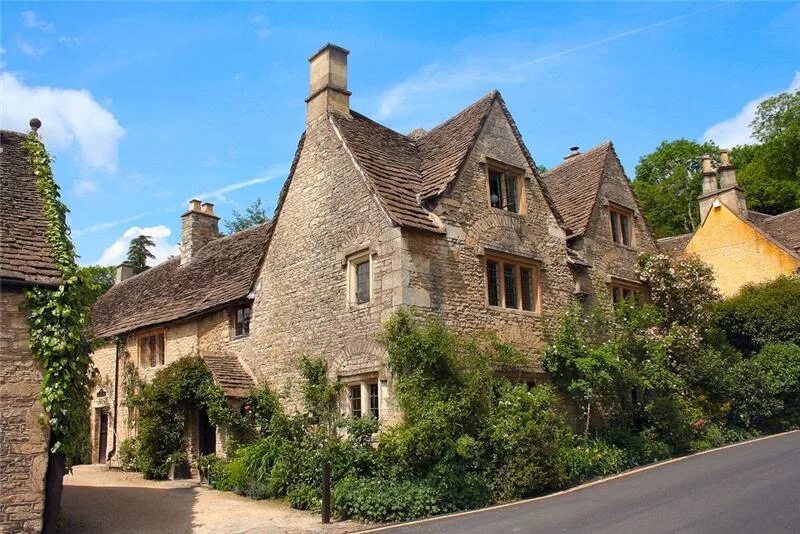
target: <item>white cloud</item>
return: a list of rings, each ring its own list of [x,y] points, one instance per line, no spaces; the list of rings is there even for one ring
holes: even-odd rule
[[[156,245],[149,250],[154,254],[155,259],[149,261],[148,265],[152,266],[167,260],[171,256],[179,255],[179,245],[175,244],[170,244],[168,239],[172,232],[166,225],[158,225],[151,227],[142,227],[134,226],[125,231],[121,237],[104,250],[96,264],[105,265],[117,265],[123,262],[126,258],[129,245],[132,239],[141,235],[146,235],[150,236]]]
[[[38,46],[24,39],[18,39],[17,43],[18,49],[25,55],[37,59],[41,58],[48,50],[47,46]]]
[[[88,194],[93,193],[97,190],[97,182],[87,178],[82,178],[80,179],[74,180],[73,185],[74,192],[78,195],[84,195]]]
[[[95,233],[106,230],[141,219],[153,213],[153,211],[147,211],[131,216],[111,221],[95,224],[85,228],[74,230],[72,232],[72,237],[78,237],[83,235]]]
[[[50,32],[54,29],[54,25],[52,23],[39,19],[37,15],[32,10],[28,10],[21,13],[21,16],[23,23],[26,27],[33,28],[46,32]]]
[[[229,200],[224,194],[237,190],[267,182],[281,177],[285,175],[287,166],[278,165],[271,168],[261,176],[248,180],[227,185],[213,191],[198,193],[187,199],[184,205],[191,199],[198,199],[204,201],[212,200],[225,201]]]
[[[728,148],[744,144],[751,144],[755,142],[750,125],[754,118],[759,104],[764,100],[780,93],[800,90],[800,71],[798,71],[787,89],[774,93],[768,93],[746,103],[737,115],[717,123],[706,129],[702,136],[702,140],[713,140],[719,147]]]
[[[50,149],[57,151],[68,151],[76,142],[80,150],[80,161],[88,167],[114,171],[117,165],[118,144],[125,132],[112,113],[99,104],[87,90],[64,89],[45,86],[28,86],[13,74],[0,71],[0,89],[3,95],[0,111],[0,123],[4,128],[25,131],[29,129],[28,122],[33,117],[41,118],[43,124],[40,133]]]

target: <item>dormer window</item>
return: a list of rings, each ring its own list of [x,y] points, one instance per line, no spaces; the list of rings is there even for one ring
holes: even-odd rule
[[[520,213],[520,209],[521,201],[520,194],[522,190],[520,186],[521,177],[517,174],[510,172],[489,168],[489,194],[491,207],[515,213]]]
[[[609,208],[610,222],[613,242],[627,246],[632,246],[632,215],[630,211],[616,208]]]
[[[252,309],[250,305],[247,305],[238,307],[233,309],[232,316],[232,320],[233,326],[232,330],[233,338],[240,338],[248,336],[250,332],[250,324]]]

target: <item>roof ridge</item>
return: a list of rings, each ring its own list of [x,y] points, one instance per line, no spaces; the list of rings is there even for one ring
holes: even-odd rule
[[[762,212],[757,212],[753,210],[747,210],[749,211],[753,211],[754,213],[758,213],[767,217],[766,222],[770,222],[776,219],[786,216],[791,215],[795,213],[800,212],[800,207],[788,211],[773,215],[761,213]]]
[[[547,170],[544,174],[545,176],[569,164],[571,164],[597,152],[603,149],[607,150],[614,145],[610,139],[593,147],[586,151],[566,159],[551,169]]]
[[[474,101],[437,125],[428,130],[426,136],[443,127],[456,119],[467,111],[488,99],[494,100],[500,93],[497,89],[493,89],[492,91]]]

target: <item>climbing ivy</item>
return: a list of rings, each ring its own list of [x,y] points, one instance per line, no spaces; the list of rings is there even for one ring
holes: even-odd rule
[[[31,351],[41,364],[43,372],[41,400],[49,419],[46,423],[51,432],[51,453],[65,455],[68,467],[88,451],[88,424],[90,393],[96,374],[91,357],[92,345],[89,333],[91,298],[93,287],[91,280],[81,272],[76,263],[76,255],[66,220],[68,210],[61,200],[60,189],[53,177],[50,156],[36,133],[32,131],[24,142],[47,220],[46,238],[52,251],[54,261],[61,275],[61,284],[56,288],[36,286],[26,292],[29,322]]]

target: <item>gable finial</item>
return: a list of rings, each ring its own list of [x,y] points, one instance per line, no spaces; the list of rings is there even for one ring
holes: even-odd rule
[[[32,131],[38,133],[38,131],[42,124],[39,118],[34,117],[29,121],[29,125],[30,125]]]

